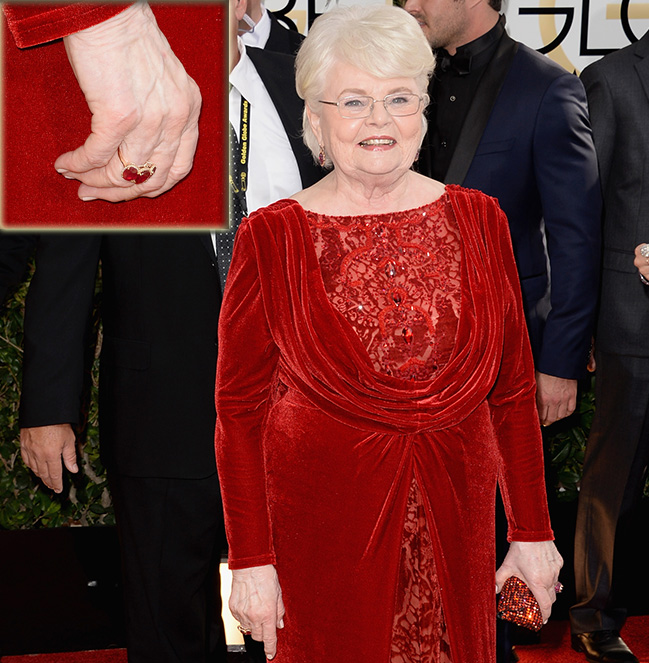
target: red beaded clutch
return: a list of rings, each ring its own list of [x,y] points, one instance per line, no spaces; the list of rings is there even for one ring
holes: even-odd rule
[[[543,625],[542,615],[538,604],[534,596],[528,587],[519,577],[512,576],[504,583],[498,604],[498,617],[534,631],[539,631]]]

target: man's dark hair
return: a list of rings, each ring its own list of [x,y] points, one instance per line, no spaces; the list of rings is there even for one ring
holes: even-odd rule
[[[489,6],[495,10],[495,11],[500,12],[501,10],[502,4],[502,0],[489,0]]]

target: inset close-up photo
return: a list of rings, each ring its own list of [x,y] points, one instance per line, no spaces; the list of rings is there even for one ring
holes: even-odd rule
[[[83,229],[221,228],[228,223],[225,202],[227,138],[224,103],[227,42],[227,5],[221,2],[140,4],[80,3],[45,5],[38,3],[3,5],[3,136],[1,228],[22,230]]]

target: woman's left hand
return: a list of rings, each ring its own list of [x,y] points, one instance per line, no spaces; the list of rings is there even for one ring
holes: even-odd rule
[[[642,251],[644,247],[648,247],[648,248],[643,250],[648,254],[649,251],[649,244],[641,243],[635,249],[635,255],[634,264],[638,269],[640,278],[645,285],[649,285],[649,257],[643,255]]]
[[[496,573],[496,585],[498,594],[507,578],[515,575],[525,582],[534,595],[540,607],[544,624],[548,620],[551,613],[552,605],[556,599],[559,572],[563,565],[563,560],[556,548],[553,541],[545,541],[541,542],[511,542],[508,552],[503,563]]]

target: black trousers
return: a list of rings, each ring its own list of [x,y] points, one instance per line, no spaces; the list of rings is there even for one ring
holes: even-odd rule
[[[216,473],[204,479],[180,479],[124,477],[113,472],[108,474],[114,503],[122,557],[128,659],[130,663],[225,663],[227,655],[221,612],[220,586],[218,568],[225,541],[219,484]]]
[[[616,544],[620,524],[631,512],[640,499],[649,455],[649,358],[624,356],[596,352],[597,369],[595,390],[596,406],[595,416],[587,444],[578,507],[575,541],[575,576],[577,603],[570,610],[572,633],[579,633],[610,629],[621,630],[626,617],[626,608],[617,604],[613,582],[615,565],[620,563],[622,550]]]

